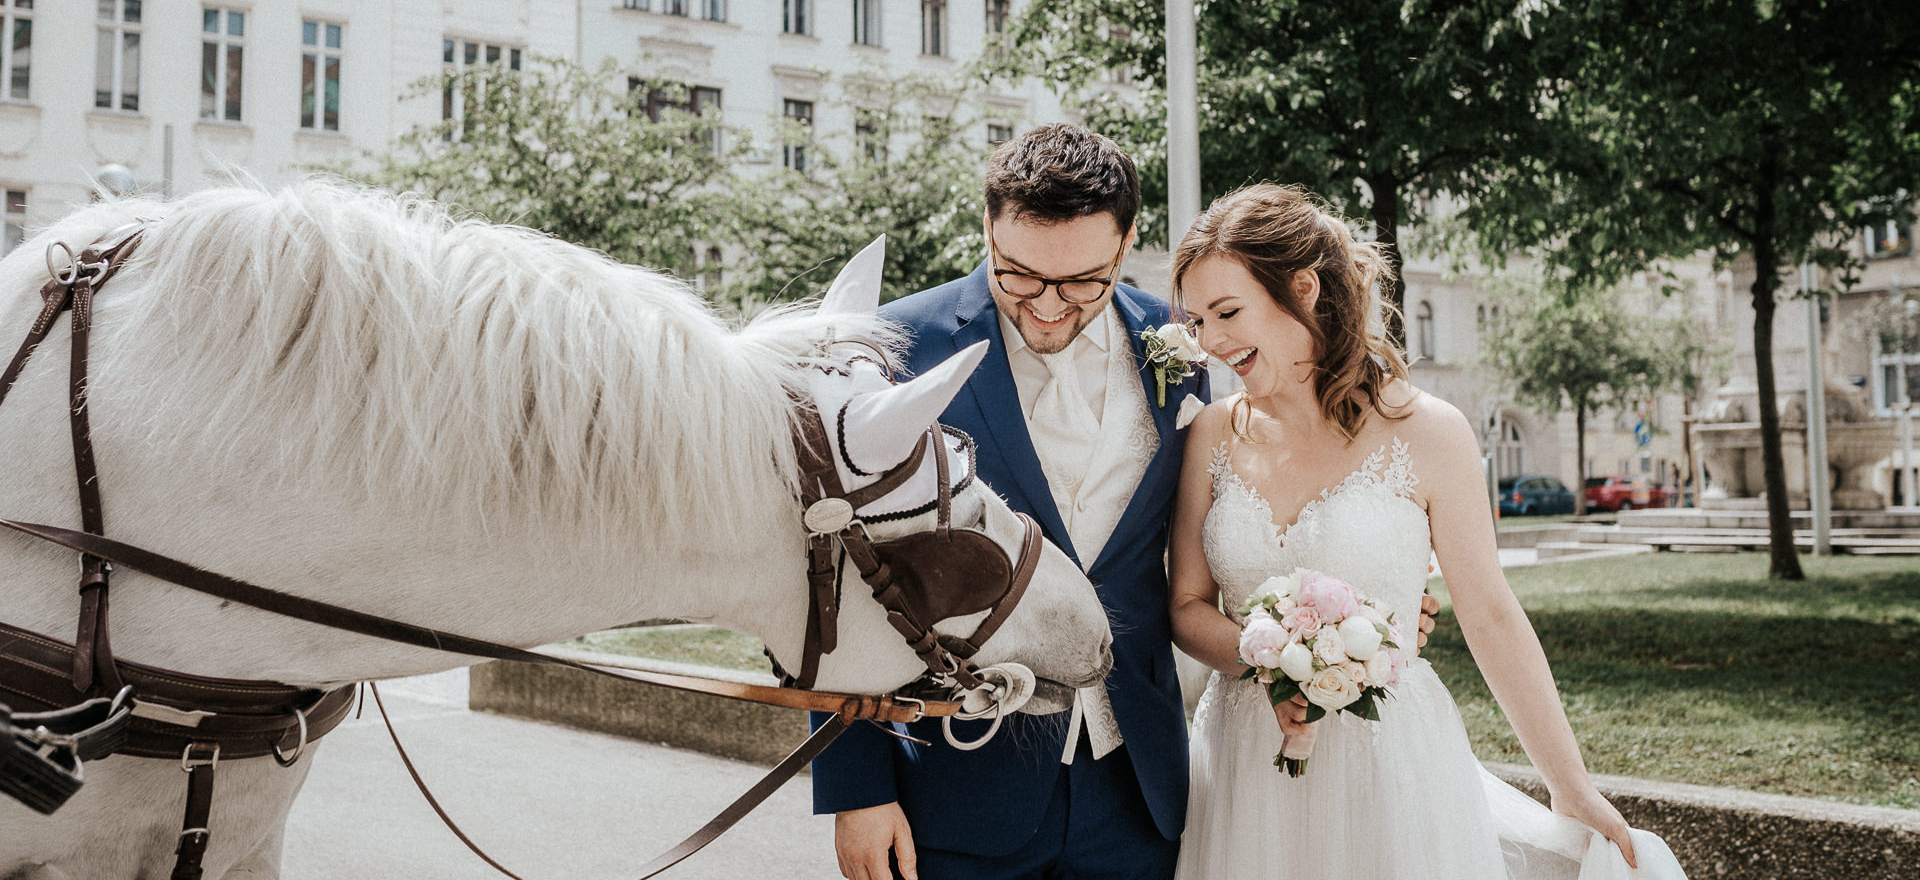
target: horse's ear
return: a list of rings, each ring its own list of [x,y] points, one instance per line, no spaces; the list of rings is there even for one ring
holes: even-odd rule
[[[885,236],[881,235],[853,257],[841,271],[824,297],[819,310],[820,314],[871,314],[878,308],[884,264]]]
[[[845,409],[845,451],[849,459],[863,470],[877,471],[894,466],[906,458],[924,432],[936,422],[987,353],[989,343],[982,340],[906,383],[854,397]]]

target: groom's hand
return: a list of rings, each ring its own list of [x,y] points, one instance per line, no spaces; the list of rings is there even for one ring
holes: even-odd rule
[[[847,880],[892,880],[893,873],[889,866],[889,851],[895,855],[901,876],[913,880],[917,878],[917,862],[909,824],[898,803],[888,803],[874,807],[837,813],[835,820],[835,847],[840,871]]]
[[[1416,655],[1419,648],[1424,648],[1428,641],[1428,634],[1435,629],[1435,617],[1440,607],[1437,598],[1430,595],[1423,595],[1421,601],[1421,610],[1417,628],[1417,644]]]

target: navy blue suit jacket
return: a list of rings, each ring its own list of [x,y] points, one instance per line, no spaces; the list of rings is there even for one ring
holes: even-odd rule
[[[1185,436],[1174,424],[1179,403],[1190,393],[1207,396],[1204,370],[1168,389],[1166,406],[1155,405],[1155,384],[1138,332],[1169,321],[1170,306],[1152,295],[1121,284],[1112,303],[1131,340],[1161,444],[1099,558],[1087,570],[1114,625],[1114,668],[1106,680],[1112,706],[1155,825],[1167,839],[1177,839],[1184,825],[1188,776],[1187,727],[1172,652],[1164,555]],[[970,752],[947,747],[934,720],[916,723],[909,732],[935,744],[925,748],[890,736],[870,725],[855,725],[813,763],[815,813],[833,813],[899,801],[921,846],[988,856],[1009,854],[1033,837],[1062,766],[1068,715],[1015,715],[986,746]],[[891,303],[880,312],[911,329],[908,372],[916,375],[980,340],[990,342],[989,354],[940,419],[977,440],[979,477],[1014,509],[1035,517],[1049,540],[1080,562],[1064,528],[1028,433],[983,263],[972,275]],[[955,722],[955,734],[970,740],[983,734],[987,722]]]

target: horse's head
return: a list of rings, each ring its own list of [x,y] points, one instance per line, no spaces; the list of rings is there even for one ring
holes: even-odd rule
[[[1056,712],[1065,689],[1098,683],[1111,665],[1111,636],[1104,611],[1082,570],[976,477],[973,439],[935,423],[986,353],[987,343],[979,343],[909,381],[894,384],[885,353],[855,342],[832,345],[811,384],[809,403],[819,418],[817,476],[803,477],[802,497],[812,501],[804,526],[816,535],[856,533],[856,540],[817,541],[830,555],[841,621],[837,650],[821,656],[815,688],[870,693],[899,687],[901,668],[948,667],[963,658],[982,668],[1011,661],[1029,667],[1043,685],[1025,711]],[[878,241],[849,263],[827,296],[822,312],[871,312],[878,298],[882,245]],[[915,647],[906,642],[914,629],[932,629]],[[801,657],[778,659],[790,673],[800,670]],[[845,496],[852,504],[816,499]],[[849,545],[871,542],[873,553]]]

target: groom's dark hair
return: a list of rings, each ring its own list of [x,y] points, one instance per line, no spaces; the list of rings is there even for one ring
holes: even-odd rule
[[[1082,126],[1058,123],[1038,127],[1000,145],[989,158],[985,178],[985,197],[990,221],[1004,217],[1046,224],[1068,221],[1104,212],[1111,214],[1123,236],[1133,227],[1141,200],[1138,172],[1132,159],[1111,140]]]

